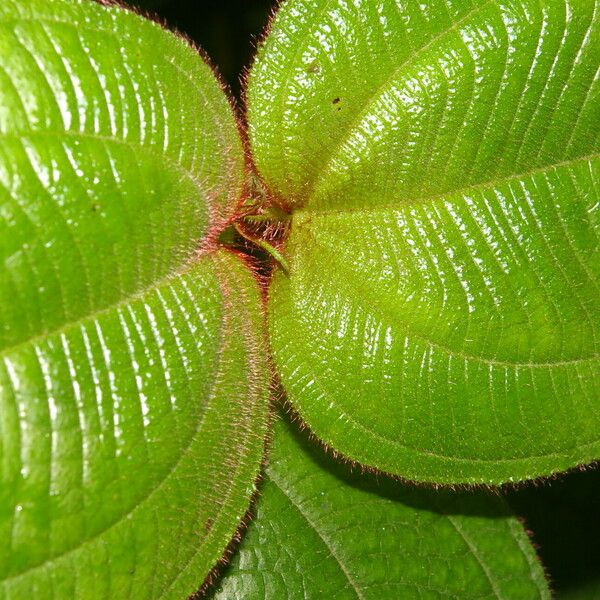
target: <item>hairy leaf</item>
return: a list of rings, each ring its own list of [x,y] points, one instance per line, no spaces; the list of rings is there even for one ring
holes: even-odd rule
[[[502,482],[545,475],[600,457],[599,429],[600,257],[599,137],[600,133],[600,6],[596,0],[402,0],[289,0],[281,9],[251,74],[249,91],[251,138],[258,168],[279,203],[292,211],[291,233],[286,247],[291,273],[276,272],[270,295],[270,323],[275,361],[293,406],[321,439],[350,458],[405,477],[436,482]]]
[[[347,598],[371,599],[422,598],[549,598],[541,567],[521,525],[507,513],[502,501],[492,496],[431,491],[405,488],[384,479],[350,474],[347,469],[323,456],[319,449],[280,421],[276,424],[274,444],[261,495],[256,519],[252,523],[239,551],[215,595],[218,600],[241,598],[252,600]]]
[[[210,69],[185,42],[131,13],[85,1],[6,0],[0,8],[0,464],[0,599],[125,598],[182,598],[196,590],[228,544],[248,506],[262,454],[267,412],[267,375],[258,289],[251,272],[237,257],[216,249],[214,235],[235,209],[242,184],[244,157],[231,108]]]

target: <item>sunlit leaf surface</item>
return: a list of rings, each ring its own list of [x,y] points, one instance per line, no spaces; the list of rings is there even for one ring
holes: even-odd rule
[[[270,324],[275,362],[294,408],[323,441],[354,460],[410,478],[436,482],[503,482],[545,475],[600,456],[599,366],[600,320],[599,186],[600,82],[600,7],[596,0],[427,0],[318,0],[291,0],[283,4],[251,74],[249,93],[251,137],[257,167],[279,203],[292,211],[291,233],[285,249],[291,274],[277,271],[270,292]]]
[[[231,109],[215,77],[193,49],[158,26],[119,9],[70,0],[3,1],[0,7],[0,597],[4,600],[86,598],[93,599],[182,598],[195,591],[222,554],[247,508],[262,454],[266,420],[266,364],[258,290],[250,271],[239,258],[216,248],[214,233],[235,210],[242,183],[244,157]]]

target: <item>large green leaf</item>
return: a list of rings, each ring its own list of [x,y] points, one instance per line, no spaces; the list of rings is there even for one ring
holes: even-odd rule
[[[279,421],[275,428],[274,444],[255,518],[215,596],[218,600],[245,599],[249,600],[316,599],[353,599],[442,598],[479,599],[488,598],[529,599],[549,597],[543,573],[522,526],[507,511],[498,498],[473,494],[456,494],[405,488],[384,479],[350,474],[348,469],[324,456],[319,449],[292,430],[289,425]]]
[[[232,111],[215,77],[193,49],[158,26],[119,9],[70,0],[3,1],[0,7],[0,493],[0,599],[30,598],[181,598],[198,588],[227,546],[248,506],[261,459],[267,416],[267,373],[258,288],[250,271],[238,258],[217,248],[214,236],[233,213],[242,187],[244,157]]]
[[[600,91],[600,6],[596,0],[355,0],[290,0],[281,7],[251,74],[249,92],[251,139],[257,166],[278,202],[292,211],[291,233],[286,245],[291,273],[276,272],[270,295],[270,323],[275,361],[294,408],[323,441],[354,460],[411,478],[436,482],[500,482],[543,475],[600,457],[599,363],[600,325],[599,179]]]

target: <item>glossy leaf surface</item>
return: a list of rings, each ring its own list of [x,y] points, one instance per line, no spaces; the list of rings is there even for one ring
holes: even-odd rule
[[[337,599],[458,598],[462,599],[505,598],[549,598],[543,573],[525,533],[516,519],[509,517],[503,504],[493,496],[463,495],[406,488],[384,479],[349,473],[346,468],[324,456],[322,450],[280,421],[275,428],[274,443],[255,518],[215,595],[218,600],[241,598],[250,600],[311,599],[333,598]]]
[[[286,248],[291,273],[276,272],[270,295],[270,324],[275,361],[292,404],[315,433],[330,446],[358,462],[414,479],[438,482],[500,482],[536,477],[590,461],[600,455],[599,429],[600,252],[599,136],[600,132],[600,8],[596,0],[528,0],[328,1],[290,0],[280,9],[251,74],[249,92],[251,136],[257,167],[279,202],[292,211],[291,233]]]
[[[211,70],[189,46],[155,24],[115,8],[69,0],[6,1],[0,5],[0,439],[0,596],[3,600],[83,598],[181,598],[197,590],[228,544],[249,504],[262,454],[267,412],[267,373],[258,288],[250,271],[237,257],[217,249],[212,234],[234,211],[242,183],[244,158],[232,111]]]

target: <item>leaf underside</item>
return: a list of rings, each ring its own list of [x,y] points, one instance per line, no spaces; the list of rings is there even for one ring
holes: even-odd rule
[[[261,460],[267,420],[267,370],[259,292],[252,273],[239,258],[214,246],[212,236],[233,213],[243,184],[244,156],[232,111],[211,70],[189,46],[155,24],[119,9],[71,0],[7,1],[0,6],[0,463],[0,592],[2,600],[82,598],[182,598],[197,590],[230,541],[248,507]]]
[[[291,233],[285,249],[291,273],[276,272],[270,292],[270,326],[275,362],[294,409],[324,442],[353,460],[412,479],[443,483],[499,483],[546,475],[600,457],[599,363],[600,325],[600,79],[600,6],[596,0],[486,0],[377,1],[301,0],[283,5],[253,69],[249,85],[250,135],[258,169],[280,203],[292,212]]]
[[[282,421],[275,425],[274,441],[256,515],[229,569],[214,596],[216,600],[239,598],[251,600],[319,599],[450,598],[464,599],[503,598],[550,598],[543,573],[521,524],[510,516],[499,498],[402,488],[383,479],[348,474],[347,469],[324,457],[321,451]]]

